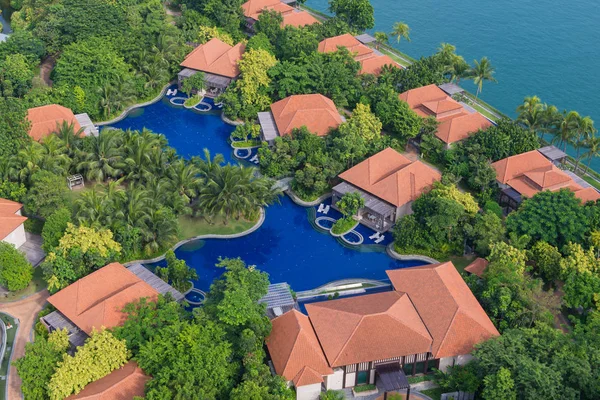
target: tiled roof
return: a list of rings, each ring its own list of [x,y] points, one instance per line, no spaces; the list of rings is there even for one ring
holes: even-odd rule
[[[320,21],[313,16],[309,13],[305,11],[296,12],[288,13],[283,14],[283,18],[282,27],[290,26],[297,27],[301,27],[310,25],[315,24],[320,24]]]
[[[155,299],[158,295],[157,291],[122,265],[118,263],[112,263],[79,280],[51,296],[48,301],[78,327],[89,335],[93,329],[110,328],[121,325],[125,320],[126,316],[122,311],[125,305],[129,303],[144,297]]]
[[[383,67],[387,65],[399,67],[397,63],[388,56],[386,55],[380,55],[360,60],[356,60],[361,64],[360,74],[370,74],[379,75]]]
[[[235,78],[240,74],[238,64],[245,50],[245,44],[239,43],[233,47],[216,38],[214,38],[204,44],[199,46],[189,53],[180,65],[186,68],[218,75],[230,78]]]
[[[23,205],[19,203],[6,199],[0,198],[0,240],[3,240],[25,222],[27,218],[18,214],[17,213],[22,209]]]
[[[266,342],[276,373],[289,381],[293,381],[296,387],[311,384],[322,382],[322,376],[333,373],[325,358],[308,317],[294,309],[272,320],[273,329]]]
[[[568,189],[574,192],[576,197],[580,198],[583,202],[600,200],[600,193],[591,187],[585,188],[579,184],[568,174],[558,168],[538,151],[535,150],[517,155],[500,160],[492,164],[496,172],[498,182],[508,185],[522,195],[527,197],[531,197],[544,190],[557,191],[561,189]]]
[[[306,309],[329,364],[333,367],[420,353],[425,353],[431,350],[432,339],[410,299],[406,294],[395,292],[380,293],[316,303],[306,305]]]
[[[465,271],[475,275],[481,278],[489,263],[486,259],[477,257],[472,263],[470,263],[466,268],[465,266]]]
[[[432,352],[435,358],[447,357],[471,353],[475,344],[499,335],[497,330],[452,263],[446,263],[386,271],[396,291],[408,294],[433,339]]]
[[[441,173],[419,161],[412,162],[401,154],[391,148],[387,148],[360,163],[339,175],[341,179],[383,200],[398,207],[415,200],[435,182],[441,180]]]
[[[459,103],[454,100],[436,85],[432,84],[407,91],[399,95],[400,99],[408,103],[411,109],[416,112],[419,116],[424,117],[433,116],[440,122],[436,134],[439,139],[448,144],[462,140],[470,136],[474,132],[480,129],[484,129],[492,125],[490,121],[482,115],[476,112],[471,113],[467,110]]]
[[[73,125],[74,130],[77,131],[82,128],[70,109],[57,104],[48,105],[32,108],[28,110],[27,118],[30,124],[29,136],[38,141],[56,131],[57,127],[57,124],[62,124],[63,121]]]
[[[454,143],[465,139],[470,136],[473,132],[490,127],[492,124],[489,120],[479,113],[469,113],[464,111],[459,115],[441,121],[436,132],[436,136],[446,143]]]
[[[319,136],[326,136],[330,130],[338,127],[343,122],[333,101],[320,94],[308,94],[306,95],[296,95],[290,96],[271,105],[271,110],[280,136],[289,135],[294,128],[300,128],[305,125],[310,132],[314,133]]]
[[[344,34],[342,35],[325,39],[319,43],[318,52],[325,53],[337,51],[338,47],[346,47],[354,57],[355,60],[361,63],[361,67],[360,74],[370,74],[379,75],[383,66],[386,65],[391,65],[400,68],[402,68],[388,56],[379,54],[369,47],[363,44],[353,36],[349,34]]]
[[[67,397],[66,400],[132,400],[135,396],[144,397],[144,386],[151,378],[143,373],[143,372],[134,361],[130,361],[122,367],[112,372],[108,375],[96,381],[89,384],[78,394]]]
[[[294,8],[288,5],[283,3],[279,0],[249,0],[241,6],[245,17],[255,19],[253,20],[258,20],[258,18],[263,11],[267,9],[276,11],[282,14],[290,13],[294,12]]]

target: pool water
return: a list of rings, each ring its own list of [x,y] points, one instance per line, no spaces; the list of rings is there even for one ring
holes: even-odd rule
[[[249,265],[253,265],[269,274],[271,283],[288,282],[295,291],[309,290],[336,280],[358,278],[386,280],[385,270],[421,265],[425,262],[415,260],[407,261],[394,260],[387,255],[384,246],[363,246],[350,248],[344,246],[328,233],[321,233],[314,228],[309,221],[310,216],[306,209],[295,204],[285,195],[280,204],[267,207],[266,218],[262,226],[252,234],[236,239],[208,239],[195,242],[191,247],[182,246],[175,252],[178,258],[183,259],[198,272],[199,279],[193,283],[195,287],[205,291],[209,289],[211,282],[224,271],[214,266],[221,257],[240,257]],[[164,265],[164,262],[148,266]]]
[[[196,288],[207,291],[213,280],[222,274],[223,270],[214,266],[221,257],[240,257],[249,265],[254,265],[269,274],[272,283],[288,282],[295,291],[308,290],[336,280],[355,278],[386,280],[385,270],[422,265],[422,260],[401,261],[390,258],[385,251],[385,247],[391,240],[391,233],[386,234],[386,241],[377,246],[352,246],[313,226],[315,215],[322,216],[313,209],[296,205],[286,196],[282,196],[281,203],[267,207],[264,224],[253,233],[236,239],[212,239],[195,241],[179,248],[176,252],[177,257],[184,260],[198,272],[199,279],[193,283]],[[133,111],[124,119],[110,126],[115,128],[139,130],[146,128],[165,135],[170,145],[185,157],[201,155],[204,148],[208,148],[213,156],[218,153],[223,154],[227,162],[245,163],[235,159],[228,140],[234,127],[225,124],[217,113],[202,113],[172,105],[166,95],[161,101]],[[374,232],[360,225],[355,229],[365,237],[365,243],[373,243],[367,239]],[[342,214],[331,208],[327,215],[337,220]],[[150,266],[163,265],[164,261]],[[257,154],[252,150],[251,159]]]
[[[189,158],[195,155],[203,155],[203,148],[208,148],[213,156],[218,153],[223,154],[227,162],[235,162],[233,150],[228,142],[229,137],[235,128],[222,122],[219,113],[204,113],[172,105],[166,95],[161,101],[145,107],[133,110],[126,118],[109,126],[119,129],[126,129],[139,130],[146,128],[154,132],[163,134],[167,137],[170,146],[176,149],[178,153],[184,157]]]

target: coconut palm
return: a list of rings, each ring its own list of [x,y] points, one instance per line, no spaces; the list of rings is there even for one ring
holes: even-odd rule
[[[41,144],[44,150],[44,155],[40,165],[45,169],[59,175],[66,175],[70,167],[72,159],[67,154],[68,150],[63,141],[57,135],[49,135],[42,140]]]
[[[586,173],[589,171],[591,162],[593,158],[600,155],[600,137],[594,136],[589,138],[586,144],[588,151],[582,155],[587,159],[586,169],[585,171]]]
[[[470,68],[469,64],[465,61],[463,57],[455,55],[452,60],[450,65],[448,69],[450,76],[451,81],[455,81],[458,85],[461,79],[469,77],[470,72]]]
[[[160,209],[150,211],[146,220],[144,229],[141,230],[145,244],[144,249],[147,254],[151,254],[171,244],[177,240],[179,235],[178,225],[176,217],[171,210],[165,207],[158,208]]]
[[[150,157],[152,152],[157,149],[160,150],[160,142],[158,139],[157,135],[139,134],[134,137],[130,142],[126,144],[124,149],[125,157],[125,166],[124,170],[127,175],[128,180],[141,181],[153,173],[150,169],[151,159]]]
[[[127,225],[139,228],[143,228],[151,210],[150,193],[141,186],[132,183],[127,189],[125,193],[124,203],[120,211],[122,214]]]
[[[98,186],[82,193],[75,202],[75,217],[79,224],[83,224],[98,228],[109,225],[106,217],[112,213],[112,208],[107,200],[106,194]]]
[[[75,150],[78,149],[84,130],[83,128],[75,129],[74,124],[66,121],[62,121],[62,123],[57,123],[55,134],[61,139],[65,146],[70,157],[73,157],[75,154]]]
[[[20,182],[25,183],[29,182],[30,177],[35,173],[43,169],[42,165],[46,155],[46,152],[43,146],[39,142],[32,141],[20,150],[17,154],[17,160],[18,178]]]
[[[518,106],[516,110],[518,114],[517,121],[523,123],[527,128],[533,132],[539,132],[544,126],[547,106],[542,103],[539,97],[535,96],[525,97],[525,98],[522,104]]]
[[[391,35],[396,38],[398,44],[401,40],[403,37],[407,42],[411,42],[410,35],[410,30],[409,25],[403,22],[396,22],[393,26],[392,30]]]
[[[494,78],[495,68],[491,64],[487,57],[483,57],[480,61],[474,60],[474,65],[470,71],[470,75],[474,82],[477,87],[476,99],[482,90],[483,85],[484,81],[496,82],[498,81]]]
[[[6,181],[18,178],[19,174],[19,164],[18,159],[16,155],[5,157],[0,157],[0,181]]]
[[[83,159],[77,166],[77,170],[83,173],[87,180],[94,180],[100,182],[110,178],[118,177],[122,173],[123,163],[123,151],[122,146],[123,142],[121,132],[116,130],[105,130],[97,137],[90,137],[91,150],[83,155]]]
[[[448,43],[442,42],[438,48],[438,54],[439,54],[445,58],[449,58],[455,56],[456,56],[456,46],[453,45]]]
[[[578,126],[575,136],[572,142],[572,144],[576,151],[575,163],[574,167],[574,171],[577,172],[578,167],[582,157],[581,149],[587,146],[591,139],[594,138],[597,131],[594,125],[594,121],[588,116],[579,119],[577,126]]]
[[[182,197],[188,204],[191,202],[192,198],[196,197],[198,188],[202,182],[199,174],[200,172],[198,168],[193,164],[186,164],[183,160],[179,160],[170,167],[168,173],[174,189],[178,195]]]
[[[387,33],[383,32],[375,32],[374,36],[376,40],[376,47],[378,50],[380,46],[388,43],[389,42],[389,38]]]
[[[554,126],[552,144],[557,143],[564,152],[568,144],[572,143],[574,139],[575,139],[580,128],[579,126],[581,119],[580,115],[575,111],[571,111],[568,113],[563,112],[563,113],[554,114],[554,110],[553,112]]]
[[[222,154],[216,154],[213,159],[209,149],[205,148],[203,150],[204,157],[203,158],[195,156],[191,158],[191,162],[198,167],[200,172],[202,176],[208,176],[212,172],[224,164],[225,160]]]

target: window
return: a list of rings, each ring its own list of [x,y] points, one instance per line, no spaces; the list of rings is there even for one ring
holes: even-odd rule
[[[414,375],[413,374],[413,365],[412,363],[410,364],[406,364],[403,366],[403,370],[405,374],[405,375],[410,376]]]
[[[363,385],[368,383],[369,375],[369,371],[359,371],[358,373],[357,371],[356,385]]]

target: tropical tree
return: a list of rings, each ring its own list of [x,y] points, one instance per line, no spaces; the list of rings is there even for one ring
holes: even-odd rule
[[[124,166],[123,149],[122,150],[123,141],[121,133],[116,130],[103,130],[99,136],[95,137],[93,136],[89,138],[90,143],[90,151],[83,154],[82,159],[78,164],[76,168],[78,171],[82,172],[87,180],[94,180],[100,182],[104,181],[108,178],[114,178],[120,175]]]
[[[600,155],[600,137],[594,136],[587,140],[586,147],[588,150],[583,155],[587,160],[586,168],[585,172],[588,173],[592,159]]]
[[[573,142],[577,136],[580,127],[581,117],[576,111],[564,112],[561,113],[557,112],[556,108],[552,108],[551,115],[546,116],[553,119],[553,127],[552,132],[553,136],[552,143],[557,143],[562,150],[566,152],[567,145]]]
[[[387,33],[385,32],[375,32],[374,36],[376,40],[376,47],[378,50],[380,46],[388,43],[389,42],[389,38]]]
[[[403,22],[396,22],[393,26],[392,30],[391,35],[396,38],[398,44],[399,42],[400,44],[401,39],[405,38],[404,39],[409,42],[411,41],[410,36],[410,30],[409,25]]]
[[[480,61],[474,60],[474,65],[471,70],[470,75],[474,82],[477,87],[476,98],[482,90],[483,85],[484,81],[497,82],[494,76],[495,68],[491,64],[487,57],[483,57]]]
[[[458,85],[461,79],[469,77],[470,72],[470,68],[469,64],[465,61],[463,57],[456,55],[452,60],[449,69],[450,77],[451,81],[455,81]]]
[[[525,97],[525,98],[522,104],[517,107],[517,111],[518,115],[517,120],[525,125],[530,131],[539,132],[544,126],[547,106],[541,102],[540,98],[536,96]]]
[[[580,118],[578,123],[578,127],[575,140],[571,143],[576,150],[576,160],[574,170],[576,173],[581,159],[582,158],[581,149],[587,146],[588,143],[595,138],[595,134],[597,133],[597,129],[594,126],[594,121],[588,116]]]
[[[67,154],[72,158],[73,158],[75,154],[75,150],[79,148],[79,145],[84,132],[83,128],[75,129],[74,124],[66,121],[62,121],[62,123],[57,123],[55,133],[62,141],[67,150]]]

